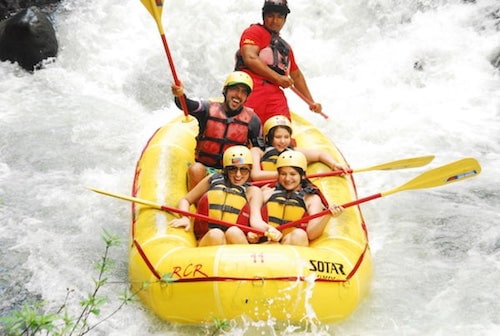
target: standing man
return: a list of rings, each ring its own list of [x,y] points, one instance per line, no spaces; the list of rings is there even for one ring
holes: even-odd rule
[[[314,102],[304,76],[295,61],[294,54],[290,46],[279,34],[285,23],[287,16],[290,12],[286,0],[265,0],[262,10],[263,24],[252,24],[241,35],[239,49],[236,54],[236,62],[235,69],[247,72],[252,77],[254,84],[254,89],[252,94],[245,105],[254,109],[263,124],[273,115],[283,115],[291,120],[290,112],[283,89],[293,86],[310,101]],[[309,106],[311,110],[318,113],[322,113],[322,106],[318,102]]]
[[[252,91],[253,81],[246,72],[236,71],[228,75],[223,87],[224,102],[212,102],[201,100],[193,100],[186,98],[186,102],[189,114],[197,119],[199,126],[199,131],[196,138],[195,161],[188,169],[188,189],[192,190],[208,173],[213,173],[223,168],[222,160],[224,151],[233,145],[254,146],[263,146],[261,135],[261,122],[257,115],[249,108],[243,106]],[[185,94],[182,86],[178,86],[174,83],[171,88],[174,96],[176,105],[181,108],[179,97]]]

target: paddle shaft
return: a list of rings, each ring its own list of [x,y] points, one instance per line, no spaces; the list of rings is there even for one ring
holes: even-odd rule
[[[281,231],[282,231],[291,227],[294,227],[305,222],[308,222],[313,219],[327,215],[331,213],[329,209],[327,209],[312,215],[304,217],[298,220],[293,221],[279,226],[279,227],[276,228]],[[355,200],[354,201],[343,204],[342,206],[344,209],[352,206],[356,205],[373,200],[374,199],[382,197],[382,193],[378,193],[367,197]]]
[[[161,205],[160,209],[165,211],[169,211],[178,213],[184,216],[187,216],[207,221],[208,222],[218,224],[229,227],[230,226],[235,226],[239,228],[245,232],[251,232],[262,235],[266,235],[263,231],[250,227],[252,226],[247,226],[235,223],[231,223],[204,215],[196,213],[192,213],[188,211],[184,211],[176,208],[170,207],[163,205]]]
[[[429,163],[434,159],[434,155],[427,155],[429,156],[424,156],[394,161],[389,162],[369,167],[354,169],[350,169],[346,172],[349,174],[368,171],[377,170],[393,170],[400,169],[413,168],[420,167]],[[343,170],[339,170],[325,172],[312,174],[307,175],[308,178],[312,178],[334,176],[345,174]],[[252,182],[253,185],[260,186],[270,183],[273,183],[277,180],[273,179],[268,180],[264,180]]]
[[[163,0],[140,0],[153,17],[157,24],[158,30],[160,34],[164,48],[171,71],[175,85],[180,86],[181,83],[178,77],[168,44],[164,31],[161,19],[163,6]],[[185,116],[188,117],[189,113],[185,97],[184,95],[179,97],[180,103]]]
[[[193,217],[199,219],[204,220],[211,223],[219,224],[225,226],[235,226],[246,232],[252,232],[261,235],[265,235],[266,233],[260,230],[248,226],[235,223],[232,223],[217,219],[204,215],[187,211],[182,210],[174,207],[171,207],[153,202],[148,200],[142,199],[135,197],[123,195],[102,190],[94,188],[88,188],[91,190],[98,193],[120,199],[148,206],[159,210],[176,213],[186,216]]]
[[[481,168],[478,162],[472,158],[465,158],[437,168],[428,171],[421,174],[404,184],[400,186],[384,192],[379,193],[349,202],[342,205],[342,207],[346,208],[373,200],[381,197],[390,195],[399,192],[407,190],[412,190],[436,187],[460,181],[476,176],[481,172]],[[329,208],[320,212],[279,226],[277,229],[281,231],[286,229],[308,221],[315,218],[321,217],[330,213]]]
[[[304,95],[301,91],[300,91],[293,85],[291,85],[290,88],[295,94],[299,96],[302,100],[308,104],[311,110],[315,103]],[[317,112],[326,119],[330,118],[326,114],[322,112]],[[289,76],[289,71],[287,71],[287,76]]]
[[[170,67],[174,81],[174,82],[176,86],[180,86],[182,84],[181,83],[178,77],[170,51],[166,38],[164,34],[161,34],[161,36],[164,47],[166,54]],[[186,97],[182,95],[178,97],[178,98],[185,116],[188,117],[189,115],[189,111],[187,106]]]
[[[344,171],[340,170],[334,170],[336,171],[331,171],[319,173],[309,174],[308,173],[307,178],[313,178],[324,177],[335,176],[344,174]],[[266,184],[273,183],[274,183],[278,180],[275,179],[266,179],[268,180],[263,180],[251,182],[253,186],[262,186]],[[350,174],[356,171],[350,169],[347,172],[347,174]]]
[[[298,95],[301,99],[309,105],[309,107],[312,107],[315,103],[309,99],[301,92],[294,86],[291,86],[292,91]],[[326,119],[330,118],[329,117],[329,116],[322,112],[317,112]]]

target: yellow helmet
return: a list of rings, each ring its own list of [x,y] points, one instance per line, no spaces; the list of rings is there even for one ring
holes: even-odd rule
[[[253,81],[251,77],[245,72],[241,71],[235,71],[228,75],[226,79],[225,84],[224,82],[223,92],[225,91],[227,87],[233,86],[238,84],[242,84],[246,86],[249,95],[252,92],[253,88]]]
[[[304,154],[298,151],[288,150],[287,150],[282,153],[279,156],[276,163],[276,168],[285,167],[285,166],[296,167],[300,168],[305,172],[307,168],[307,160]]]
[[[292,132],[292,129],[290,120],[286,117],[281,115],[275,115],[277,116],[273,116],[267,120],[264,124],[263,129],[263,134],[265,138],[271,130],[273,128],[277,126],[282,126],[287,128],[290,133],[291,136]]]
[[[226,167],[241,164],[247,164],[252,165],[253,163],[252,156],[250,150],[245,146],[239,145],[235,145],[226,149],[223,155],[223,167],[226,168]]]

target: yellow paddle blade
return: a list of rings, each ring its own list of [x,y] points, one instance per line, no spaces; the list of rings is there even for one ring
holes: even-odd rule
[[[436,157],[433,155],[427,155],[429,156],[416,157],[414,158],[402,159],[373,166],[369,167],[353,169],[348,173],[355,173],[371,171],[376,170],[394,170],[412,168],[420,167],[426,165],[432,161]],[[345,173],[341,170],[334,170],[336,171],[331,171],[312,174],[308,174],[307,177],[311,179],[319,177],[324,177],[340,175]],[[265,180],[256,181],[252,182],[253,185],[260,186],[264,185],[268,183],[272,183],[276,181],[276,179],[269,179]]]
[[[430,188],[445,185],[464,180],[465,179],[477,176],[481,172],[481,168],[477,160],[473,158],[465,158],[428,171],[420,175],[401,186],[385,192],[381,193],[381,196],[386,196],[400,191]]]
[[[374,170],[393,170],[411,168],[420,167],[426,165],[432,161],[436,157],[433,155],[427,155],[429,156],[424,156],[412,158],[398,160],[377,165],[369,167],[358,169],[354,169],[353,172],[362,172]]]
[[[160,33],[162,36],[164,33],[163,26],[161,21],[163,6],[163,0],[141,0],[142,3],[149,12],[152,15],[156,22]]]

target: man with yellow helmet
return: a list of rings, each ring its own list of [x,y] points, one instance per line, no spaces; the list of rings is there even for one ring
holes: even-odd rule
[[[223,88],[224,102],[211,102],[203,100],[193,100],[186,98],[186,103],[189,114],[195,117],[199,124],[199,132],[196,138],[195,163],[188,168],[188,185],[189,191],[207,175],[207,167],[221,170],[223,153],[228,148],[235,145],[262,146],[261,131],[261,122],[257,115],[249,108],[243,106],[253,89],[253,81],[249,75],[240,71],[235,71],[226,78]],[[177,86],[174,82],[172,89],[176,105],[181,108],[179,97],[185,95],[182,85]]]
[[[251,149],[254,162],[261,162],[252,166],[252,178],[254,181],[270,179],[275,179],[279,176],[276,170],[276,161],[279,155],[284,152],[293,149],[300,152],[305,155],[307,163],[319,162],[323,163],[333,170],[341,170],[347,173],[348,169],[347,165],[338,163],[328,152],[303,148],[292,147],[292,124],[289,119],[284,116],[273,116],[264,123],[263,129],[263,133],[265,145],[265,150],[257,147]]]
[[[327,208],[330,209],[331,214],[312,219],[298,227],[291,228],[284,230],[282,238],[280,242],[284,244],[307,246],[309,245],[309,241],[318,238],[323,232],[326,225],[332,216],[336,217],[342,213],[343,207],[336,205],[329,206],[317,187],[308,180],[306,176],[307,162],[305,155],[297,151],[289,150],[280,154],[277,160],[276,165],[278,173],[278,181],[274,188],[263,187],[264,199],[265,203],[263,207],[263,218],[271,225],[275,227],[318,213]]]
[[[245,225],[249,225],[272,232],[274,239],[278,240],[282,237],[279,231],[263,221],[260,213],[263,200],[261,190],[257,187],[248,184],[252,162],[250,150],[245,146],[237,145],[229,148],[223,153],[223,173],[217,173],[207,176],[203,179],[179,201],[178,208],[188,212],[191,204],[197,204],[198,213],[223,221]],[[247,238],[242,230],[235,226],[226,226],[199,220],[194,220],[194,231],[200,246],[206,246],[228,244],[248,244]],[[185,216],[170,222],[171,227],[183,227],[187,230],[191,230],[191,220]],[[256,238],[254,234],[248,234],[251,241]]]

